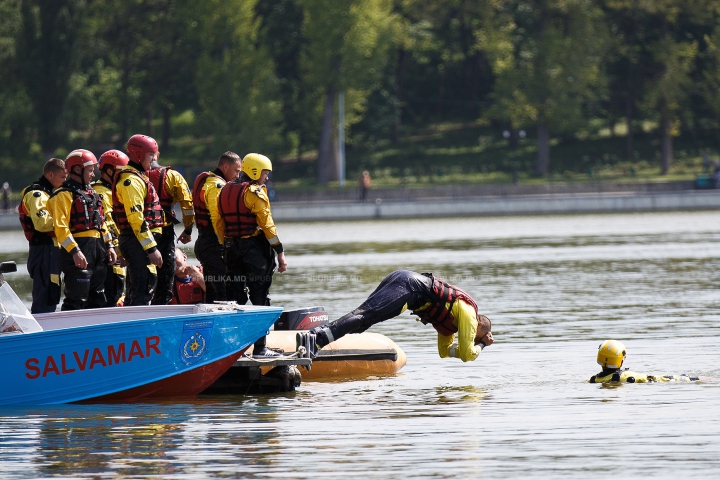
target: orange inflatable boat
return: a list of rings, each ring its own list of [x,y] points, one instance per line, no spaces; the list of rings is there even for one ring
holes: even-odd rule
[[[313,359],[312,367],[309,371],[301,370],[303,380],[354,379],[371,376],[393,375],[406,364],[406,356],[403,350],[389,338],[381,334],[365,332],[358,334],[349,334],[319,350],[317,357]],[[285,311],[275,325],[275,330],[271,331],[267,338],[268,348],[283,349],[286,353],[294,352],[296,347],[296,335],[299,330],[307,330],[326,323],[329,317],[322,306],[290,311]]]

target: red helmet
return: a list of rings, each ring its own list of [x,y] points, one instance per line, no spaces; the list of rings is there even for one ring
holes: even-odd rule
[[[129,160],[128,156],[124,153],[118,150],[109,150],[101,155],[99,165],[100,170],[102,170],[107,166],[112,166],[115,168],[126,166],[128,164]]]
[[[96,165],[98,163],[96,158],[94,154],[88,150],[84,149],[76,149],[69,153],[65,160],[65,167],[67,172],[71,172],[72,168],[75,166],[79,166],[82,168],[86,166],[92,165]]]
[[[129,139],[126,146],[126,150],[130,158],[137,163],[141,163],[144,159],[147,153],[156,153],[159,149],[156,141],[151,137],[144,135],[136,134]]]

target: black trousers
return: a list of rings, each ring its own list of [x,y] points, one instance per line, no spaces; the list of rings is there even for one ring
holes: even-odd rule
[[[163,227],[157,247],[162,256],[163,264],[157,271],[157,284],[151,304],[156,305],[164,305],[169,304],[172,299],[172,289],[174,280],[175,266],[175,256],[176,238],[174,225]]]
[[[274,251],[262,233],[246,239],[232,238],[226,239],[225,250],[225,258],[228,269],[228,276],[230,280],[228,284],[228,297],[241,305],[247,303],[248,298],[253,305],[270,306],[269,290],[272,284],[272,278],[276,265]],[[266,346],[266,337],[262,336],[254,345],[254,353],[260,353]]]
[[[126,276],[115,272],[113,266],[108,266],[104,285],[106,300],[107,300],[106,307],[113,307],[117,306],[117,303],[124,293]]]
[[[149,305],[153,297],[157,282],[157,275],[150,270],[149,265],[151,265],[147,254],[133,233],[121,234],[119,238],[119,247],[127,263],[126,274],[126,296],[124,306],[145,305]],[[160,235],[156,234],[155,237],[156,242],[160,240]]]
[[[324,326],[315,328],[310,331],[316,334],[318,347],[322,347],[331,342],[322,330],[328,327],[335,341],[348,333],[362,333],[373,325],[397,316],[402,312],[405,305],[411,310],[416,310],[429,301],[429,295],[432,290],[432,281],[429,277],[415,272],[404,270],[397,270],[386,276],[371,295],[356,309],[336,320]]]
[[[107,264],[107,252],[103,240],[99,238],[80,237],[75,239],[79,248],[87,260],[87,268],[83,269],[76,266],[72,255],[62,248],[60,252],[60,266],[63,273],[65,286],[64,291],[65,296],[61,309],[62,311],[105,307],[107,302],[104,291],[104,286]]]
[[[30,245],[27,266],[28,272],[33,282],[32,289],[32,297],[31,314],[54,312],[60,300],[61,288],[60,283],[60,248],[50,243],[48,244]],[[57,275],[56,279],[57,283],[51,282],[51,275]]]
[[[202,230],[198,234],[194,249],[195,256],[202,265],[206,284],[206,303],[212,303],[215,301],[224,301],[228,300],[226,288],[226,281],[227,269],[223,257],[223,247],[219,242],[215,232]]]

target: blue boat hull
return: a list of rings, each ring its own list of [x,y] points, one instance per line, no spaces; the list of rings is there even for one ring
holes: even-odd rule
[[[254,307],[245,311],[225,311],[132,320],[50,329],[55,313],[38,318],[45,331],[26,334],[0,335],[0,364],[4,366],[5,386],[0,393],[0,404],[53,404],[95,400],[125,401],[152,398],[193,396],[208,386],[227,370],[239,355],[266,332],[279,316],[283,309],[272,307]],[[99,316],[110,313],[107,308],[93,311]],[[111,309],[113,316],[126,309]],[[90,311],[83,311],[85,318]]]

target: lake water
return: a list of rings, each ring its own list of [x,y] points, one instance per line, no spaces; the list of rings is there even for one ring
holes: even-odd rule
[[[287,251],[289,271],[277,276],[271,293],[274,304],[289,308],[324,304],[333,319],[360,304],[387,272],[400,268],[433,272],[467,290],[492,320],[496,343],[470,363],[438,358],[434,331],[406,314],[372,328],[392,338],[407,354],[408,364],[395,376],[348,382],[304,382],[297,391],[289,394],[203,398],[193,401],[120,405],[76,405],[45,407],[0,407],[0,477],[5,478],[53,477],[202,478],[213,477],[368,478],[489,477],[595,478],[610,474],[662,478],[715,477],[720,471],[720,381],[603,387],[584,382],[600,369],[594,361],[598,345],[609,337],[624,341],[628,350],[626,365],[645,373],[683,373],[720,378],[720,212],[669,213],[286,224],[278,226]],[[7,278],[27,302],[31,283],[25,278],[26,244],[20,232],[1,232],[0,260],[18,260],[19,272]]]

